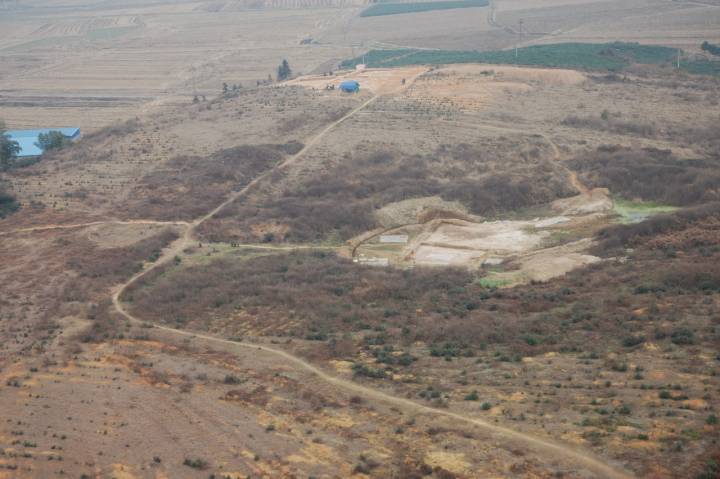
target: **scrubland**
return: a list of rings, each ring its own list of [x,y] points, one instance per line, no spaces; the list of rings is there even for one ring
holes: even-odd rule
[[[705,479],[717,475],[720,351],[720,209],[718,205],[717,78],[640,68],[614,73],[470,64],[363,72],[378,87],[353,95],[323,89],[319,75],[139,112],[35,163],[2,174],[19,207],[5,208],[0,224],[0,411],[0,477],[435,477],[625,477]],[[358,251],[396,258],[407,248],[459,230],[501,263],[420,266],[404,260],[373,267],[359,261]],[[594,258],[544,280],[503,281],[532,263],[541,270],[571,254]],[[515,224],[502,256],[484,233]],[[512,0],[498,10],[497,22],[535,6]],[[408,235],[407,245],[388,245],[377,238],[400,231]],[[534,239],[531,257],[513,241]],[[243,6],[218,2],[218,13]],[[629,204],[641,213],[620,214]]]

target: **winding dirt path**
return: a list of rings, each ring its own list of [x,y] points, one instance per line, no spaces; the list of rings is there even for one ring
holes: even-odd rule
[[[178,226],[189,227],[190,223],[183,221],[168,221],[146,220],[108,220],[104,221],[97,221],[84,223],[70,224],[54,224],[23,228],[0,232],[0,236],[7,236],[15,234],[37,232],[37,231],[56,230],[81,228],[102,225],[155,225]]]
[[[314,365],[283,350],[260,344],[244,342],[238,342],[155,324],[154,328],[184,337],[201,339],[210,342],[229,345],[240,348],[258,350],[281,357],[291,363],[315,376],[323,381],[356,394],[361,395],[372,400],[380,401],[408,411],[451,418],[464,423],[476,426],[488,432],[504,438],[521,442],[540,451],[563,456],[571,460],[605,479],[627,479],[635,477],[609,465],[586,452],[564,444],[557,443],[551,440],[534,436],[490,423],[484,420],[470,417],[457,413],[424,405],[402,397],[394,396],[385,392],[365,386],[355,382],[331,375]],[[118,302],[116,306],[123,315],[130,321],[138,323],[138,319],[126,312]],[[115,303],[116,296],[112,299]]]
[[[361,384],[329,374],[318,367],[286,351],[268,346],[246,342],[238,342],[207,335],[169,327],[159,324],[152,325],[159,330],[178,336],[201,339],[211,343],[230,345],[237,348],[258,350],[281,357],[299,368],[308,372],[325,382],[375,401],[379,401],[409,411],[451,418],[460,422],[478,427],[490,433],[512,440],[521,442],[532,448],[567,458],[579,466],[591,471],[600,477],[610,479],[629,479],[633,476],[608,464],[590,453],[574,447],[493,424],[483,420],[458,413],[432,407],[365,386]],[[112,295],[112,302],[117,311],[130,322],[142,325],[143,321],[126,310],[121,300],[122,293],[140,278],[162,265],[168,262],[194,241],[193,234],[196,228],[231,203],[237,200],[270,175],[294,163],[334,128],[368,106],[377,99],[379,95],[375,95],[338,120],[327,126],[298,152],[276,167],[261,175],[240,190],[232,194],[224,201],[210,212],[192,222],[183,236],[166,249],[160,259],[122,284],[115,288]],[[557,147],[551,142],[554,151],[559,155]]]
[[[409,411],[454,419],[460,422],[478,427],[487,432],[506,439],[521,442],[534,449],[566,458],[584,469],[591,471],[599,477],[611,479],[628,479],[634,477],[620,469],[614,467],[590,453],[571,446],[490,423],[484,420],[445,410],[432,407],[329,374],[318,367],[286,351],[261,344],[238,342],[198,333],[173,328],[159,324],[153,324],[154,328],[177,336],[201,339],[211,343],[230,345],[237,348],[258,350],[278,356],[325,382],[375,401],[382,402]],[[47,225],[0,233],[4,235],[20,232],[29,232],[53,229],[63,229],[76,228],[101,224],[172,224],[186,227],[184,234],[165,249],[158,260],[113,289],[112,294],[112,302],[118,313],[134,324],[143,324],[143,321],[126,310],[121,300],[122,293],[143,276],[172,260],[195,241],[193,232],[202,224],[230,204],[249,192],[255,186],[275,172],[283,169],[295,163],[330,131],[374,102],[380,96],[376,94],[338,120],[330,124],[315,136],[297,153],[291,156],[274,168],[256,178],[241,189],[231,194],[213,210],[189,223],[185,222],[163,222],[148,220],[114,221],[101,221],[81,224],[65,225]],[[549,142],[559,157],[559,151],[552,141]]]

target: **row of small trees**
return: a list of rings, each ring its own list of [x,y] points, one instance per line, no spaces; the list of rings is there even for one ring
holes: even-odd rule
[[[11,160],[15,158],[20,151],[20,147],[18,143],[12,140],[7,136],[4,122],[0,121],[0,170],[5,170],[9,168]]]
[[[720,56],[720,46],[713,44],[709,43],[708,41],[704,41],[701,46],[702,50],[714,55]]]
[[[13,160],[17,157],[21,150],[18,142],[13,140],[7,135],[5,123],[0,120],[0,171],[4,171],[10,168]],[[36,145],[44,151],[59,149],[69,144],[72,141],[59,131],[50,131],[48,132],[39,134]]]
[[[277,81],[283,81],[291,78],[293,73],[288,61],[284,58],[277,69]],[[223,82],[222,89],[224,95],[230,95],[237,92],[242,89],[242,85],[236,84],[231,85],[226,82]],[[272,75],[268,74],[267,80],[257,80],[257,86],[269,84],[273,83]],[[197,103],[199,100],[198,96],[196,95],[193,101]]]
[[[6,127],[4,122],[0,120],[0,172],[8,170],[17,165],[15,160],[21,151],[21,148],[18,142],[11,139],[7,133]],[[61,148],[71,141],[59,131],[50,131],[46,133],[39,134],[37,145],[44,151]],[[4,182],[0,181],[0,219],[20,209],[16,199],[9,191],[8,187]]]
[[[6,170],[9,166],[12,159],[16,157],[20,150],[19,144],[11,140],[5,133],[5,124],[0,120],[0,171]],[[0,219],[8,215],[17,210],[19,206],[14,196],[9,193],[4,183],[0,180]]]

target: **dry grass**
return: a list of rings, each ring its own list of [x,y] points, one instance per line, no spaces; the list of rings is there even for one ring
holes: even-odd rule
[[[431,154],[410,156],[390,147],[347,155],[342,162],[323,174],[312,177],[271,199],[253,204],[246,201],[236,203],[223,212],[223,220],[207,224],[203,236],[213,241],[255,241],[264,239],[256,233],[256,225],[282,225],[284,233],[274,236],[274,240],[299,241],[321,241],[330,238],[346,239],[378,226],[375,211],[383,205],[412,198],[439,196],[446,200],[462,202],[472,214],[490,215],[541,204],[572,194],[562,172],[547,158],[547,153],[537,147],[521,154],[513,164],[504,163],[501,158],[488,151],[480,143],[440,147]],[[541,183],[536,178],[545,178]]]

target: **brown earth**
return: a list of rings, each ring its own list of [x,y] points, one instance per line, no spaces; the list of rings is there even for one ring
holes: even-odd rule
[[[248,476],[389,477],[674,477],[699,470],[718,433],[709,418],[717,406],[717,250],[688,241],[688,235],[712,239],[715,213],[672,222],[674,231],[647,231],[659,246],[645,249],[632,229],[604,233],[630,239],[614,258],[539,284],[496,290],[468,270],[365,268],[332,255],[347,206],[357,206],[373,228],[376,211],[404,200],[446,194],[459,213],[482,207],[487,221],[524,222],[578,213],[589,218],[560,235],[541,238],[546,257],[527,256],[530,269],[558,260],[557,248],[574,248],[578,239],[591,237],[598,226],[586,204],[608,205],[607,193],[597,189],[571,199],[578,185],[567,167],[605,143],[674,148],[711,161],[713,142],[696,142],[675,133],[681,125],[703,129],[715,120],[690,92],[717,98],[717,86],[706,79],[631,77],[621,83],[590,75],[579,82],[557,82],[531,70],[513,70],[511,81],[500,75],[477,75],[449,70],[420,76],[403,91],[351,96],[299,87],[266,88],[141,117],[136,124],[99,134],[27,168],[6,174],[24,207],[0,223],[1,334],[6,339],[0,358],[0,406],[17,420],[0,423],[1,471],[9,477],[42,477],[61,473],[148,477]],[[233,176],[212,191],[183,196],[187,180],[212,172],[224,151],[247,147],[281,150],[276,162],[263,169],[232,155]],[[613,112],[633,122],[648,114],[662,128],[652,136],[564,123],[571,111],[598,117],[613,97]],[[292,233],[297,218],[317,218],[328,233],[299,248],[277,236]],[[372,173],[395,167],[398,183],[439,185],[438,191],[374,190]],[[479,218],[468,216],[449,240],[476,241]],[[501,186],[497,208],[488,208],[476,184]],[[472,93],[472,84],[495,91],[480,103],[453,103]],[[160,208],[146,218],[156,188],[178,209]],[[343,181],[318,211],[307,212],[312,201],[334,185],[333,178]],[[527,195],[523,184],[548,186],[549,196]],[[267,215],[268,205],[280,200],[295,208]],[[376,161],[377,170],[352,171],[361,161]],[[431,155],[437,159],[425,170],[413,168]],[[207,192],[207,202],[191,204]],[[207,242],[214,235],[228,243]]]

